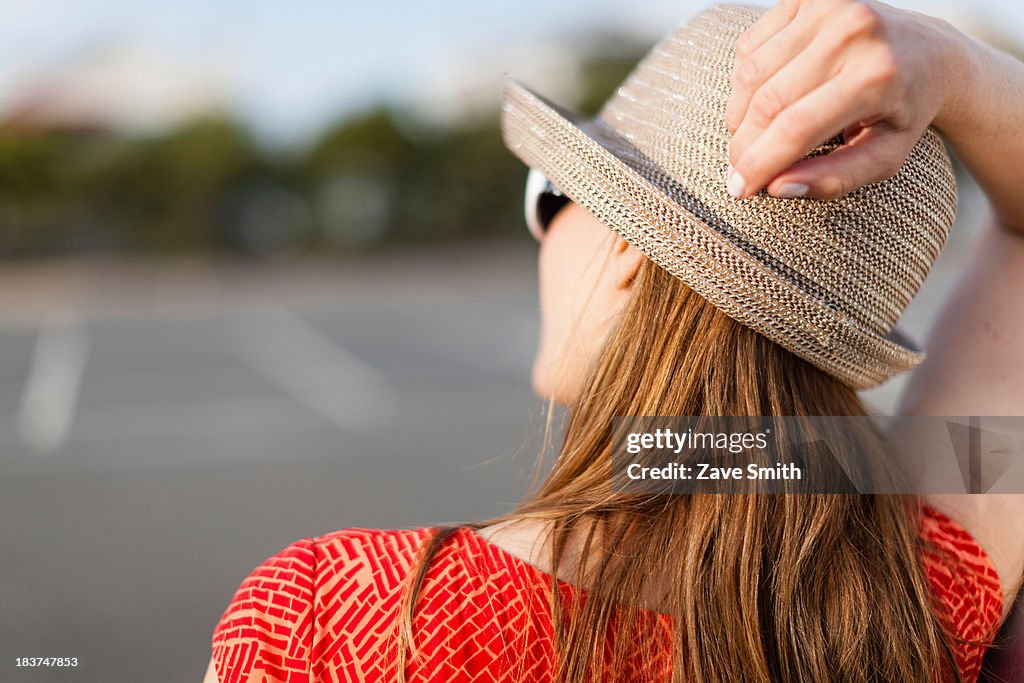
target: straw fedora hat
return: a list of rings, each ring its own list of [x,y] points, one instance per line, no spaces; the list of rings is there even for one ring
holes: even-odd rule
[[[895,176],[833,200],[775,198],[764,192],[738,201],[726,192],[729,134],[724,121],[736,40],[766,8],[735,4],[719,4],[705,10],[664,38],[646,55],[594,117],[588,118],[555,104],[506,74],[501,119],[503,142],[524,163],[543,172],[559,190],[722,311],[856,389],[871,387],[920,363],[925,356],[894,329],[897,320],[919,288],[943,246],[955,216],[957,197],[955,177],[945,146],[932,126],[926,129]],[[808,157],[827,153],[843,143],[842,132],[809,153]]]

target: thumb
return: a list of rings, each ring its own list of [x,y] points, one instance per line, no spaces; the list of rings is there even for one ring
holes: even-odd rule
[[[781,173],[767,185],[769,195],[786,198],[801,197],[821,199],[833,199],[847,194],[863,186],[890,178],[896,174],[910,152],[912,141],[908,132],[874,126],[860,130],[857,136],[829,154],[799,161]]]

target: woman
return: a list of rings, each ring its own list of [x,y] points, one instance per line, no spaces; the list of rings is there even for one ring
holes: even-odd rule
[[[415,680],[973,681],[983,655],[1016,594],[1024,566],[1021,496],[924,496],[812,495],[627,495],[610,484],[611,418],[621,415],[864,415],[856,390],[917,365],[900,409],[908,415],[1009,414],[1024,412],[1024,317],[1017,302],[1024,291],[1024,198],[1016,172],[1024,157],[1024,66],[931,17],[855,0],[784,0],[771,9],[722,4],[703,12],[654,48],[594,120],[585,121],[508,81],[502,127],[511,151],[552,178],[554,186],[532,172],[527,217],[540,239],[542,336],[532,378],[538,393],[571,407],[564,443],[547,481],[510,516],[455,528],[394,531],[348,529],[292,543],[246,577],[217,627],[206,681]],[[956,205],[951,170],[935,131],[942,133],[992,201],[993,217],[929,338],[928,360],[886,336],[938,253]]]

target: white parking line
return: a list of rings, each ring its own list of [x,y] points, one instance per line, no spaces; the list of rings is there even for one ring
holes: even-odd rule
[[[88,334],[82,317],[74,314],[57,314],[43,320],[40,326],[31,365],[22,395],[18,415],[18,431],[23,441],[38,454],[45,455],[55,452],[66,442],[73,425],[81,380],[88,354]]]
[[[280,305],[270,303],[262,313],[248,317],[229,328],[231,344],[244,362],[311,410],[351,433],[371,435],[391,423],[397,411],[398,397],[390,381],[378,371]]]

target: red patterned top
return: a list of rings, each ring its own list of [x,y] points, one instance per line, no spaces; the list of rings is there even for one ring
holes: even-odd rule
[[[392,639],[405,579],[431,529],[377,530],[355,528],[296,541],[262,563],[244,579],[212,634],[213,657],[220,683],[375,681],[396,681],[397,649]],[[554,635],[548,601],[551,576],[466,529],[460,529],[439,549],[424,582],[413,625],[416,648],[406,669],[408,681],[550,681],[552,673]],[[926,506],[921,534],[960,562],[956,573],[934,553],[924,557],[926,573],[942,612],[960,638],[974,642],[989,640],[998,624],[1003,606],[999,580],[987,555],[960,525]],[[965,681],[976,681],[985,647],[955,644],[955,651]],[[661,658],[645,656],[637,665],[645,678],[670,669],[669,647]],[[669,616],[644,611],[643,618],[668,630]],[[567,594],[577,589],[562,581],[559,588]]]

